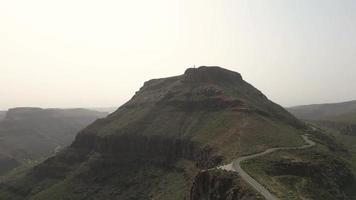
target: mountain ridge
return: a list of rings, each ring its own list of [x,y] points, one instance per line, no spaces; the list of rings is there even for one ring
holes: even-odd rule
[[[348,101],[337,103],[314,104],[295,106],[286,109],[297,117],[302,119],[315,120],[319,120],[326,119],[331,117],[349,113],[356,112],[356,100],[351,100],[353,101]]]

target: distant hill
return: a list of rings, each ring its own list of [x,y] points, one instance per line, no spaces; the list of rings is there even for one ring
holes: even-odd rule
[[[311,129],[280,106],[271,101],[257,89],[245,81],[239,73],[218,67],[203,67],[187,69],[183,75],[147,81],[133,97],[108,117],[98,120],[79,132],[73,143],[68,148],[26,172],[7,179],[0,184],[0,199],[15,200],[25,199],[48,200],[63,200],[109,199],[132,200],[151,199],[160,200],[253,199],[257,199],[256,193],[235,174],[224,171],[206,170],[228,163],[241,156],[257,153],[273,147],[292,147],[304,145],[301,135],[309,133],[312,140],[317,142],[317,146],[312,149],[283,152],[287,155],[272,154],[256,160],[250,169],[251,176],[257,179],[281,199],[313,199],[322,194],[324,200],[347,199],[346,186],[354,180],[342,153],[342,149],[329,137]]]
[[[99,118],[105,117],[107,113],[100,112],[84,109],[52,109],[30,108],[25,107],[21,108],[15,108],[11,109],[7,112],[5,118],[0,123],[0,173],[12,168],[14,166],[21,164],[27,164],[42,159],[67,146],[73,141],[77,132]]]
[[[352,115],[356,113],[356,99],[355,101],[351,101],[339,103],[318,104],[304,105],[287,108],[287,110],[297,117],[301,119],[314,120],[321,120],[333,118],[340,118],[337,116],[341,116],[341,118],[348,118],[348,114],[353,114]]]
[[[319,125],[323,127],[331,129],[339,132],[346,135],[356,135],[356,99],[355,101],[343,102],[339,103],[323,104],[318,104],[298,106],[289,108],[287,110],[297,117],[301,119],[309,121]]]
[[[93,110],[100,112],[112,113],[118,109],[118,107],[90,107],[92,108],[88,108],[86,109]]]

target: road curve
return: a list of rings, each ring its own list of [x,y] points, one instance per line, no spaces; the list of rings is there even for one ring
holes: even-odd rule
[[[233,161],[229,164],[223,166],[219,166],[218,169],[222,169],[224,170],[238,172],[241,177],[263,196],[264,196],[266,200],[278,200],[278,198],[271,194],[268,190],[249,175],[241,168],[241,162],[265,155],[280,150],[300,150],[309,148],[315,145],[315,144],[316,143],[309,139],[307,135],[302,135],[302,137],[307,144],[303,145],[299,147],[289,147],[271,148],[264,151],[260,153],[250,155],[241,157]]]

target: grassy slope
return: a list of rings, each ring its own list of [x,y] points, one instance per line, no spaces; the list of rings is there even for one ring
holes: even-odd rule
[[[311,105],[307,106],[300,106],[288,109],[298,117],[305,120],[312,119],[312,123],[315,123],[323,127],[323,131],[335,138],[339,143],[344,145],[346,149],[350,151],[351,156],[347,159],[350,164],[354,174],[356,174],[356,138],[348,127],[356,125],[356,101],[352,101],[348,102],[331,104]],[[345,135],[345,131],[350,135]],[[348,128],[348,131],[344,130]],[[354,185],[353,188],[356,188]],[[356,196],[354,193],[353,196]]]
[[[347,113],[340,115],[333,116],[327,117],[323,120],[326,120],[338,122],[353,124],[356,124],[356,112],[349,112],[351,113]]]
[[[159,167],[150,166],[146,166],[143,168],[135,168],[135,166],[130,166],[127,168],[117,165],[110,169],[106,168],[104,172],[93,172],[88,169],[89,163],[82,166],[78,169],[66,179],[54,185],[48,189],[29,198],[34,200],[47,199],[59,200],[64,199],[91,199],[91,196],[96,199],[173,199],[180,200],[186,198],[184,191],[190,190],[184,176],[184,172],[165,170]],[[87,180],[88,175],[92,176],[89,180],[81,181],[79,177],[85,176]],[[105,182],[99,181],[105,176]],[[112,194],[119,194],[113,198]],[[122,173],[125,175],[118,175]],[[100,177],[97,179],[94,177]]]
[[[356,177],[356,136],[352,135],[353,136],[341,134],[337,131],[329,129],[325,129],[326,132],[334,137],[335,137],[336,141],[337,141],[345,146],[345,148],[349,151],[351,155],[349,159],[348,157],[348,162],[351,164],[353,172],[355,175]],[[356,191],[353,189],[351,189],[350,192],[353,196],[353,199],[356,199]],[[356,188],[356,184],[351,187]]]
[[[299,200],[307,199],[324,200],[347,199],[353,199],[353,194],[349,194],[349,188],[353,186],[351,184],[354,180],[351,169],[351,164],[348,160],[349,157],[340,152],[330,150],[325,143],[321,142],[316,146],[307,150],[297,150],[279,151],[260,158],[246,161],[241,166],[252,176],[281,199],[290,200],[294,199]],[[314,137],[314,140],[320,142],[320,139]]]
[[[34,194],[25,199],[38,200],[44,200],[51,199],[55,200],[72,199],[80,200],[95,199],[128,199],[132,200],[149,199],[165,199],[180,200],[188,198],[190,186],[194,176],[198,171],[194,164],[190,161],[186,160],[181,160],[174,166],[169,166],[151,162],[150,164],[143,160],[137,160],[134,158],[121,159],[104,157],[98,153],[85,155],[87,158],[83,161],[81,157],[78,162],[78,156],[82,157],[84,155],[75,155],[78,153],[74,151],[66,154],[59,155],[67,158],[52,158],[50,162],[46,162],[40,166],[31,171],[21,171],[8,177],[7,183],[16,185],[17,192],[9,190],[0,190],[0,197],[9,200],[21,200],[25,198],[20,194],[24,191],[31,189]],[[37,176],[29,175],[32,173],[43,173],[42,170],[47,170],[41,179]],[[35,182],[35,188],[31,187]],[[42,189],[46,186],[46,190]]]

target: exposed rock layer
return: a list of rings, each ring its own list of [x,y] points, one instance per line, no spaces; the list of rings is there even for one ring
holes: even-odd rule
[[[202,171],[196,176],[192,187],[191,192],[190,200],[239,200],[264,199],[260,195],[253,190],[249,188],[249,186],[244,183],[236,173],[229,172],[223,171],[211,170],[206,171]]]

